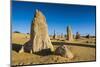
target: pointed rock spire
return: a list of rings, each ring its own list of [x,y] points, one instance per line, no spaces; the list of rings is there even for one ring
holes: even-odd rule
[[[72,31],[71,26],[67,26],[67,39],[68,41],[72,41],[73,39],[73,35]]]
[[[32,45],[33,49],[32,47],[33,51],[33,52],[37,52],[45,49],[51,49],[49,50],[54,51],[54,49],[49,37],[48,32],[48,27],[46,23],[46,19],[42,12],[38,10],[36,10],[35,17],[34,16],[34,21],[33,21],[31,26],[31,30],[30,39],[31,37],[30,41]]]

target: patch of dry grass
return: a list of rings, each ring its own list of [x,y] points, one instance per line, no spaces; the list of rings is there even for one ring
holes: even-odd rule
[[[12,33],[12,43],[19,44],[21,44],[22,45],[30,39],[30,36],[28,34],[18,33]]]

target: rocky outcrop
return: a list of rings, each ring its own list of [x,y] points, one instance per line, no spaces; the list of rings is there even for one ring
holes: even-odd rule
[[[80,39],[80,33],[78,32],[76,32],[76,39]]]
[[[31,28],[30,37],[30,41],[26,42],[24,46],[24,51],[27,52],[34,52],[34,53],[46,50],[50,50],[52,53],[54,50],[54,48],[50,40],[48,33],[48,27],[46,21],[46,19],[42,12],[38,10],[36,10],[35,14],[33,22],[32,20]]]
[[[55,50],[55,54],[62,56],[67,58],[72,59],[74,56],[70,50],[68,49],[66,45],[63,45],[59,47]]]
[[[56,39],[56,34],[54,29],[54,32],[53,39]]]
[[[71,26],[68,26],[67,29],[67,40],[69,41],[73,41],[73,35],[72,31]]]

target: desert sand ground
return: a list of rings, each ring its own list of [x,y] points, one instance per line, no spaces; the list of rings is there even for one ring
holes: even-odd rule
[[[55,49],[59,46],[65,44],[67,45],[65,46],[69,46],[68,47],[74,55],[74,58],[72,59],[65,58],[54,54],[44,56],[40,55],[33,54],[22,52],[24,53],[19,53],[13,50],[13,46],[15,45],[20,46],[22,45],[30,39],[30,36],[28,34],[16,33],[12,33],[12,53],[11,51],[12,59],[12,65],[21,65],[36,64],[41,64],[56,63],[74,62],[85,61],[95,61],[96,59],[96,54],[95,56],[96,52],[96,48],[95,45],[96,47],[95,42],[95,38],[88,39],[84,38],[77,40],[72,41],[74,42],[69,42],[65,40],[51,40],[53,45]]]

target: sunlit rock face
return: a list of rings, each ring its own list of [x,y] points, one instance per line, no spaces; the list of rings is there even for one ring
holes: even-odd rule
[[[48,33],[48,27],[46,21],[46,19],[42,12],[38,10],[37,9],[35,13],[34,20],[32,22],[31,27],[30,40],[30,44],[32,44],[32,48],[33,52],[38,52],[43,50],[48,49],[51,51],[54,51],[54,48],[50,40]]]
[[[72,31],[71,26],[68,26],[67,29],[67,40],[69,41],[73,41],[73,35]]]
[[[60,46],[55,50],[55,54],[65,57],[71,59],[75,58],[74,57],[73,53],[68,49],[66,45],[62,45]]]

